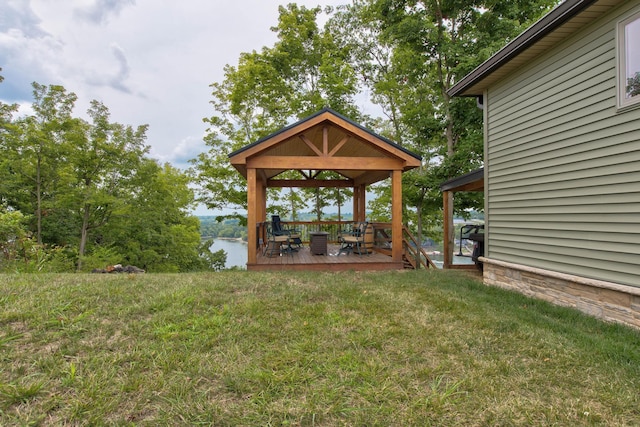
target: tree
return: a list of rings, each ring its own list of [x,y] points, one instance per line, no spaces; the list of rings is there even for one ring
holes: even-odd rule
[[[78,270],[82,270],[82,259],[85,254],[89,233],[105,225],[114,213],[123,208],[130,195],[132,179],[149,147],[144,145],[147,127],[143,125],[136,128],[109,122],[109,109],[101,103],[93,100],[88,111],[91,123],[76,118],[72,132],[69,136],[71,140],[68,163],[70,168],[71,186],[67,194],[68,209],[76,214],[80,224],[78,250]]]
[[[627,97],[632,97],[640,95],[640,72],[636,72],[633,76],[627,79],[627,83],[626,92]]]
[[[38,244],[43,244],[43,219],[47,208],[52,208],[51,204],[61,176],[59,166],[65,163],[66,135],[71,119],[71,115],[77,96],[73,93],[69,93],[61,86],[46,86],[33,82],[33,106],[34,114],[14,121],[11,130],[4,135],[3,141],[5,160],[7,166],[3,191],[8,203],[16,209],[32,214],[35,221],[35,234]]]
[[[307,116],[327,106],[356,119],[360,117],[353,98],[357,93],[357,78],[347,59],[347,51],[337,43],[330,31],[318,28],[317,17],[322,12],[320,8],[309,9],[290,4],[285,7],[280,6],[278,24],[271,29],[278,34],[278,40],[272,48],[264,47],[261,52],[241,53],[238,66],[225,66],[225,79],[221,82],[212,84],[214,115],[204,120],[209,126],[205,140],[210,149],[194,160],[192,173],[199,186],[199,199],[211,209],[229,208],[236,209],[246,209],[246,188],[242,177],[229,165],[228,154],[273,132],[292,122]],[[282,209],[295,208],[297,203],[290,192],[283,196],[279,190],[270,189],[268,197]],[[290,171],[280,177],[302,178],[302,173]]]
[[[402,145],[410,128],[405,127],[401,119],[400,104],[405,97],[402,92],[406,89],[404,74],[398,72],[394,63],[394,45],[383,37],[383,22],[379,17],[374,3],[367,0],[353,0],[350,4],[339,6],[327,24],[337,43],[342,46],[348,57],[362,91],[368,94],[372,103],[378,106],[387,120],[380,118],[370,120],[368,124],[398,144]],[[369,120],[368,116],[362,118]]]
[[[148,271],[178,272],[216,269],[218,259],[209,251],[208,246],[201,244],[199,219],[189,213],[195,205],[193,190],[189,188],[189,178],[185,173],[168,164],[160,165],[154,160],[145,158],[141,162],[129,185],[132,190],[128,204],[101,230],[99,237],[102,245],[107,245],[122,255],[123,262],[138,266]]]
[[[2,264],[10,262],[15,259],[24,241],[28,239],[29,234],[24,224],[25,220],[24,215],[18,211],[11,211],[0,205],[0,271],[2,271]]]
[[[326,193],[326,201],[330,204],[332,204],[338,208],[337,216],[338,214],[337,220],[340,221],[342,220],[342,207],[353,195],[353,190],[346,188],[334,187],[336,188],[327,188]]]
[[[417,89],[411,103],[405,106],[403,114],[416,128],[415,135],[419,138],[435,138],[444,136],[446,158],[452,157],[465,139],[474,139],[481,123],[481,118],[473,100],[451,99],[448,92],[452,85],[527,27],[555,4],[557,0],[547,0],[503,2],[495,0],[464,1],[458,0],[444,2],[439,0],[377,0],[372,3],[379,14],[383,39],[394,43],[394,55],[400,59],[407,84]]]
[[[290,219],[294,221],[298,220],[299,212],[305,208],[307,204],[302,192],[296,191],[292,188],[288,188],[285,192],[285,194],[283,198],[288,208],[286,211],[290,212]]]
[[[5,139],[7,135],[12,129],[13,115],[18,109],[18,104],[6,104],[0,101],[0,150],[3,150],[5,147]],[[4,77],[0,74],[0,83],[4,82]],[[0,66],[0,72],[3,70]]]
[[[6,104],[0,101],[0,204],[7,203],[7,195],[8,191],[11,186],[12,176],[10,169],[12,161],[13,146],[10,143],[11,138],[13,138],[17,128],[13,122],[13,115],[18,109],[18,104]],[[0,75],[0,84],[5,79]]]
[[[89,121],[72,116],[76,96],[60,86],[46,86],[34,83],[34,114],[13,120],[17,106],[0,103],[0,246],[5,258],[21,257],[20,271],[61,271],[84,270],[87,264],[91,267],[104,267],[103,262],[140,264],[154,271],[189,271],[217,269],[225,263],[225,253],[212,253],[200,238],[198,218],[190,214],[194,206],[194,195],[188,175],[168,165],[161,166],[146,156],[149,148],[145,145],[147,125],[135,127],[111,122],[108,107],[97,101],[92,101],[88,111]],[[37,235],[38,241],[31,237]]]
[[[480,166],[482,161],[482,116],[472,99],[451,99],[447,93],[453,84],[519,33],[556,2],[552,0],[501,2],[494,0],[487,1],[395,0],[356,0],[350,5],[341,8],[334,20],[333,28],[340,32],[340,38],[345,45],[351,46],[352,58],[359,73],[362,85],[372,93],[372,99],[380,104],[390,122],[386,128],[391,138],[423,156],[423,167],[403,176],[405,202],[415,211],[420,238],[423,218],[434,218],[439,210],[439,195],[435,189],[440,182]]]

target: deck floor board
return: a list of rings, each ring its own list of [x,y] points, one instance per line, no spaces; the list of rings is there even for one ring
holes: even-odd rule
[[[402,269],[402,263],[396,263],[392,261],[392,258],[384,254],[373,252],[367,255],[355,253],[342,254],[338,255],[340,246],[335,244],[328,244],[328,255],[313,255],[310,250],[309,246],[306,244],[291,254],[283,253],[279,255],[269,256],[264,255],[262,251],[258,253],[257,261],[255,265],[248,265],[248,270],[330,270],[375,270],[398,269]]]

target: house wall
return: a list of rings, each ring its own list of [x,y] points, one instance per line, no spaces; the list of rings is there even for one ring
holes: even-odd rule
[[[488,239],[486,245],[486,258],[504,262],[640,288],[640,108],[618,110],[616,106],[616,23],[630,12],[640,8],[640,0],[628,2],[551,49],[531,64],[485,91],[486,152],[485,157],[485,190]]]
[[[530,267],[493,260],[488,260],[484,265],[484,282],[487,284],[517,291],[526,295],[560,305],[574,308],[607,321],[622,323],[633,327],[640,328],[640,288],[633,287],[601,281]]]

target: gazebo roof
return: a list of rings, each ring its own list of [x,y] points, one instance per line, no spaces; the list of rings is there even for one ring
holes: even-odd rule
[[[332,110],[327,108],[229,154],[231,164],[246,178],[248,168],[259,169],[262,179],[269,180],[287,170],[314,171],[330,170],[338,173],[351,183],[368,185],[389,177],[389,171],[400,169],[404,171],[420,166],[422,160],[420,156],[369,130]],[[313,174],[305,174],[310,181]]]

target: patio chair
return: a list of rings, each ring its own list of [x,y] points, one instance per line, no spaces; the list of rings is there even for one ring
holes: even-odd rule
[[[270,257],[274,256],[280,256],[284,252],[286,252],[293,257],[292,250],[290,233],[286,230],[276,233],[274,232],[272,223],[267,223],[266,228],[267,234],[266,246],[262,255]]]
[[[357,251],[360,256],[364,254],[369,254],[370,250],[369,245],[371,245],[373,240],[371,235],[372,231],[368,222],[355,222],[351,229],[340,234],[339,239],[341,246],[338,255],[344,252],[347,254]]]
[[[281,221],[281,220],[279,215],[272,215],[272,219],[273,233],[276,235],[281,235],[287,233],[291,240],[291,245],[296,245],[299,249],[302,245],[301,234],[299,230],[287,227],[282,224],[286,224]]]

